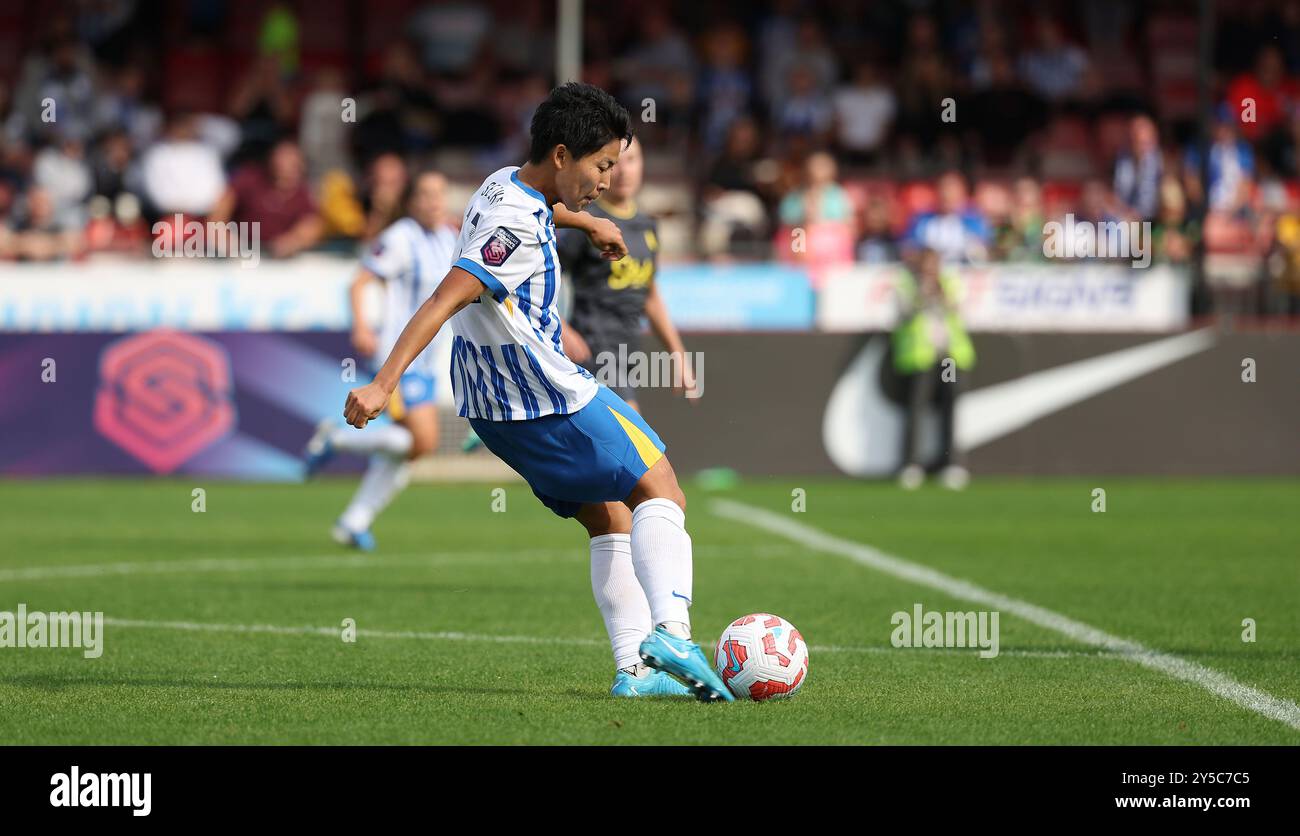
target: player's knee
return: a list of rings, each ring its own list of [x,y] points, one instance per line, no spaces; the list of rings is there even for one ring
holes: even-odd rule
[[[413,460],[433,451],[436,447],[437,443],[437,439],[436,434],[413,434],[412,443],[408,456],[409,459]]]
[[[583,507],[577,515],[577,519],[586,529],[590,538],[614,533],[629,533],[631,529],[631,516],[629,510],[617,503],[593,503]]]

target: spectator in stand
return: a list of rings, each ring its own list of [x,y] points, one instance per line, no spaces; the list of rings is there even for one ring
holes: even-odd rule
[[[81,141],[71,138],[66,138],[43,149],[35,156],[32,172],[32,182],[49,201],[56,223],[63,229],[83,229],[87,221],[85,201],[91,196],[93,183],[91,169],[85,158],[85,147]]]
[[[1078,98],[1083,92],[1089,69],[1088,57],[1082,49],[1066,41],[1061,23],[1053,17],[1045,16],[1039,18],[1035,27],[1035,45],[1020,57],[1020,74],[1026,85],[1049,102],[1058,103]]]
[[[554,13],[547,4],[529,2],[521,3],[506,0],[497,4],[499,8],[508,8],[508,15],[498,13],[491,31],[492,53],[494,59],[508,76],[539,74],[549,79],[554,77],[555,46]]]
[[[1114,192],[1124,214],[1135,220],[1150,221],[1154,219],[1160,207],[1160,192],[1163,164],[1158,132],[1154,121],[1148,115],[1136,115],[1130,121],[1128,147],[1121,152],[1115,162],[1113,184]]]
[[[350,95],[342,73],[335,68],[324,68],[314,74],[312,88],[302,102],[298,128],[309,176],[314,180],[328,172],[349,169],[351,162],[348,154],[347,137],[349,125],[344,119],[344,102]]]
[[[758,175],[759,167],[762,161],[761,138],[757,124],[752,118],[743,117],[730,125],[725,146],[721,153],[709,168],[704,187],[704,196],[706,200],[725,192],[748,192],[759,197],[763,192]]]
[[[1215,125],[1208,157],[1208,187],[1201,182],[1201,159],[1197,148],[1193,146],[1187,151],[1184,164],[1187,194],[1198,205],[1207,200],[1209,211],[1229,215],[1243,215],[1249,213],[1249,202],[1255,176],[1254,153],[1249,143],[1239,137],[1236,118],[1225,108],[1220,110],[1218,121]]]
[[[274,258],[285,258],[310,248],[320,241],[324,233],[324,226],[305,179],[305,164],[299,147],[293,139],[282,139],[273,146],[265,164],[247,164],[234,175],[226,192],[213,210],[209,219],[220,224],[230,221],[259,224],[259,241]]]
[[[282,74],[280,59],[274,55],[261,55],[236,85],[230,101],[228,114],[240,124],[242,142],[232,162],[238,164],[262,157],[278,137],[294,127],[295,104],[292,93]]]
[[[413,17],[408,28],[420,46],[420,57],[428,70],[434,73],[463,74],[472,66],[485,40],[493,33],[493,23],[491,11],[487,4],[467,2],[450,2],[424,5]]]
[[[1042,191],[1037,181],[1030,177],[1021,177],[1013,185],[1010,213],[1005,224],[996,231],[994,250],[997,258],[1008,261],[1038,261],[1044,258],[1042,246],[1045,219],[1042,202]]]
[[[782,230],[775,248],[781,257],[803,262],[811,273],[814,287],[821,286],[826,269],[853,261],[854,231],[854,214],[852,204],[847,194],[837,181],[837,167],[834,158],[827,152],[817,152],[810,155],[805,163],[804,186],[788,194],[781,200],[778,213]],[[803,233],[803,241],[799,242],[799,230]]]
[[[95,144],[95,150],[92,156],[91,165],[93,180],[93,194],[107,199],[111,202],[117,199],[119,195],[130,192],[127,181],[131,176],[131,167],[134,151],[130,137],[124,130],[110,130],[101,136]]]
[[[947,109],[945,101],[953,96],[955,84],[941,53],[934,51],[925,51],[911,55],[904,65],[899,91],[898,133],[905,164],[914,166],[937,151],[940,158],[954,165],[959,154],[958,131],[962,123],[943,119]]]
[[[55,210],[55,205],[48,192],[38,186],[33,186],[27,192],[9,221],[0,231],[0,257],[23,261],[51,261],[78,257],[84,250],[83,228],[60,219]]]
[[[839,75],[838,63],[833,52],[826,44],[820,25],[813,18],[804,18],[795,25],[793,44],[789,47],[761,55],[763,90],[768,107],[776,109],[796,92],[790,88],[793,68],[800,67],[812,75],[811,85],[822,98],[829,94]]]
[[[805,170],[805,183],[802,188],[788,194],[782,200],[779,207],[780,222],[785,225],[798,226],[819,223],[850,223],[852,219],[852,205],[846,193],[837,181],[837,166],[834,158],[826,152],[817,152],[808,157]]]
[[[752,110],[754,95],[753,83],[744,66],[746,46],[744,30],[733,24],[716,27],[705,36],[705,63],[700,74],[696,98],[700,139],[706,151],[712,154],[724,144],[730,127]]]
[[[977,92],[988,89],[996,82],[993,66],[994,59],[1008,60],[1011,48],[1007,41],[1005,28],[1000,20],[988,15],[981,15],[978,25],[978,52],[973,56],[968,74],[972,89]]]
[[[1229,84],[1226,97],[1228,110],[1233,115],[1242,135],[1251,142],[1268,141],[1275,132],[1284,128],[1291,109],[1300,102],[1300,91],[1295,82],[1287,78],[1282,52],[1276,45],[1267,44],[1258,51],[1253,72],[1239,74]]]
[[[1300,320],[1300,214],[1292,202],[1279,216],[1276,221],[1273,251],[1266,263],[1271,280],[1271,286],[1268,290],[1270,312],[1279,313]]]
[[[832,101],[835,131],[835,146],[846,161],[856,165],[872,165],[878,162],[881,150],[888,136],[897,108],[897,99],[892,89],[881,80],[877,67],[869,62],[861,62],[855,69],[852,84],[842,87],[835,92]]]
[[[861,226],[863,232],[857,243],[855,253],[857,261],[866,264],[884,264],[898,261],[900,254],[891,229],[891,216],[889,204],[882,196],[871,196],[864,208]]]
[[[95,109],[95,127],[97,132],[125,132],[133,146],[139,148],[146,147],[156,140],[163,127],[163,117],[160,109],[145,97],[145,73],[137,64],[130,64],[115,71],[111,76],[108,87],[98,94]]]
[[[971,128],[967,135],[975,140],[981,158],[990,166],[1013,166],[1026,139],[1043,126],[1047,118],[1043,100],[1027,89],[1016,76],[1013,63],[1009,55],[1003,52],[994,52],[986,56],[987,83],[977,90],[968,107],[969,118],[964,118],[962,123]]]
[[[1196,243],[1200,236],[1199,225],[1188,217],[1186,200],[1177,178],[1167,175],[1162,181],[1160,188],[1160,210],[1152,229],[1154,257],[1157,261],[1174,264],[1188,264],[1193,256]]]
[[[95,96],[93,81],[93,62],[88,51],[76,41],[65,20],[59,19],[44,51],[28,56],[24,64],[14,93],[12,110],[5,126],[7,135],[12,139],[33,142],[51,140],[57,130],[57,138],[87,141],[93,132]]]
[[[979,263],[987,260],[992,242],[992,231],[986,219],[970,204],[968,190],[964,176],[958,171],[949,171],[940,176],[937,185],[939,208],[935,211],[918,213],[910,222],[904,240],[910,248],[935,250],[945,263]]]
[[[633,113],[640,112],[646,99],[654,100],[656,107],[655,125],[683,120],[689,115],[695,57],[688,40],[671,18],[667,10],[658,4],[646,4],[643,9],[635,44],[616,65],[615,74],[622,91],[621,98],[631,106]]]
[[[145,217],[153,219],[174,214],[204,216],[213,208],[225,189],[226,181],[220,154],[212,145],[199,140],[197,119],[191,114],[181,113],[172,118],[161,140],[145,151],[140,160],[141,191],[145,202]]]
[[[440,108],[430,92],[414,46],[400,41],[384,53],[380,76],[375,85],[358,97],[358,120],[353,135],[354,155],[363,159],[371,159],[385,152],[407,153],[425,150],[432,147],[439,134]]]
[[[763,165],[758,126],[753,119],[744,116],[730,126],[723,151],[709,168],[699,193],[698,212],[700,217],[697,245],[702,253],[711,257],[732,252],[737,246],[750,247],[765,246],[768,230],[768,212],[762,197],[766,190],[758,175]]]
[[[833,111],[827,98],[818,87],[816,77],[811,68],[803,65],[796,65],[791,68],[788,84],[789,95],[774,108],[774,122],[780,136],[784,139],[791,137],[802,137],[813,147],[820,147],[829,139],[833,125]]]
[[[1085,181],[1079,208],[1076,213],[1076,221],[1084,221],[1098,225],[1097,230],[1102,229],[1101,224],[1114,225],[1117,252],[1095,253],[1099,257],[1106,255],[1113,258],[1120,257],[1119,253],[1134,252],[1138,242],[1129,240],[1130,227],[1117,206],[1115,198],[1105,183],[1097,179]],[[1104,240],[1109,241],[1111,236],[1099,234],[1093,242],[1099,249]],[[1081,252],[1076,250],[1082,256],[1086,251]]]

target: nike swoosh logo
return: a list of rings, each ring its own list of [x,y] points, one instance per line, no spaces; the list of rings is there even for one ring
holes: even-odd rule
[[[957,405],[956,439],[966,451],[1001,438],[1042,418],[1211,347],[1216,341],[1212,330],[1208,328],[1073,362],[963,393]],[[886,397],[880,386],[881,366],[886,358],[889,336],[873,336],[844,372],[833,389],[822,421],[823,444],[831,461],[843,472],[857,476],[879,476],[893,474],[900,464],[900,448],[905,419],[903,408]],[[922,457],[928,457],[938,451],[938,416],[933,410],[922,419]]]
[[[691,603],[691,599],[673,590],[672,595],[673,597],[677,597],[687,601],[688,604]]]
[[[674,655],[681,659],[687,659],[691,656],[689,652],[684,653],[678,651],[667,641],[661,638],[660,643],[670,651]]]
[[[968,450],[1009,434],[1045,416],[1080,402],[1211,347],[1215,341],[1213,332],[1208,328],[1032,373],[1016,379],[970,391],[959,398],[956,416],[956,442]]]

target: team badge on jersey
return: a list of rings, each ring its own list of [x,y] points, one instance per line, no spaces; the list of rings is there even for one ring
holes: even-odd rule
[[[481,249],[481,255],[485,263],[490,266],[499,267],[504,263],[520,244],[520,239],[504,227],[498,227]]]

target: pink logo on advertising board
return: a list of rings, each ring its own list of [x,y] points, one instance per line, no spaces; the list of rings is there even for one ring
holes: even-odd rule
[[[167,330],[158,330],[120,339],[105,347],[100,359],[100,382],[94,410],[94,425],[97,431],[157,473],[169,473],[234,429],[235,419],[229,359],[223,346],[196,335]]]

